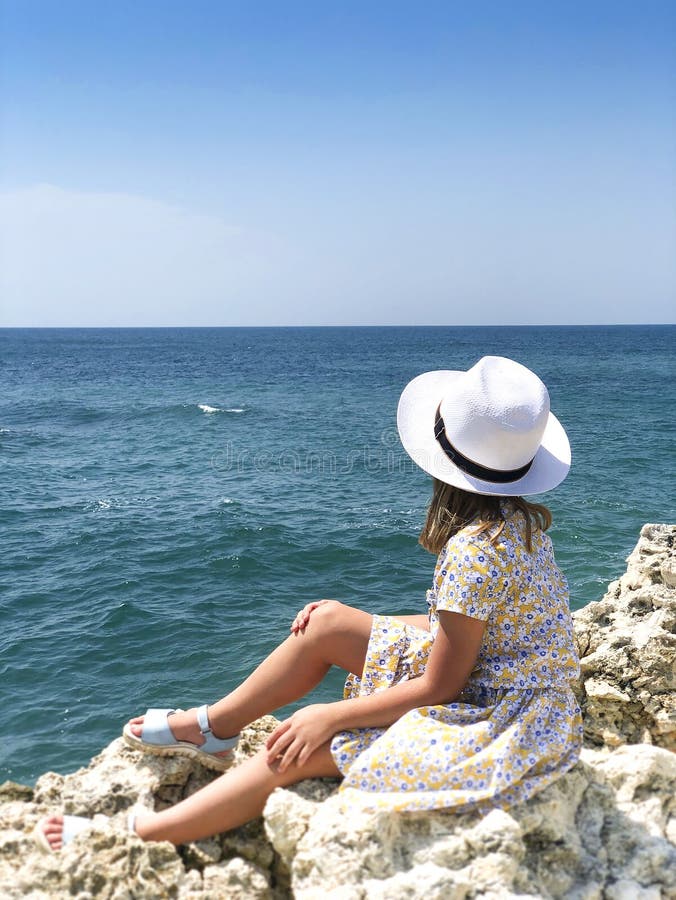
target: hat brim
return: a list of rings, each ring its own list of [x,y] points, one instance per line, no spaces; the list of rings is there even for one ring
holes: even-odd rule
[[[473,493],[503,496],[517,496],[542,493],[552,489],[562,482],[570,470],[571,458],[570,443],[563,427],[551,411],[540,446],[527,473],[516,481],[506,483],[485,481],[466,474],[445,455],[434,435],[434,423],[436,411],[442,398],[452,395],[455,381],[466,373],[459,371],[438,370],[421,374],[408,383],[400,398],[397,413],[397,426],[403,447],[416,464],[426,472],[439,480]]]

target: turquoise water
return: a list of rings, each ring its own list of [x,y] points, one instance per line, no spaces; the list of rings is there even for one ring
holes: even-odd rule
[[[555,515],[553,534],[559,562],[569,578],[573,608],[600,598],[608,581],[620,574],[644,521],[676,521],[673,440],[676,327],[570,328],[13,329],[0,331],[0,520],[2,525],[0,671],[0,777],[29,782],[46,769],[70,772],[118,734],[125,718],[152,705],[184,705],[213,700],[231,687],[286,634],[296,609],[310,598],[332,596],[374,612],[421,612],[435,560],[415,544],[429,492],[428,478],[409,464],[396,438],[395,413],[400,390],[416,373],[435,368],[467,368],[485,353],[512,356],[537,371],[550,388],[553,409],[567,427],[573,448],[572,475],[547,500]],[[342,675],[336,671],[315,696],[328,700],[340,690]]]

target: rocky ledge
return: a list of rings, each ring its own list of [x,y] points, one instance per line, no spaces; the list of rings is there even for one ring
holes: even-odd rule
[[[277,790],[268,801],[262,819],[222,836],[176,849],[167,843],[146,844],[124,832],[124,812],[136,802],[158,810],[195,791],[213,776],[186,760],[143,756],[114,741],[85,768],[71,775],[44,774],[33,789],[9,783],[0,787],[0,893],[1,897],[156,898],[339,898],[345,900],[408,898],[456,900],[463,898],[570,898],[576,900],[657,900],[676,897],[676,715],[674,700],[676,645],[676,526],[646,525],[628,561],[627,573],[611,584],[603,599],[575,613],[576,636],[582,660],[579,696],[585,719],[585,746],[579,763],[566,776],[524,805],[483,815],[365,813],[352,808],[346,816],[332,781],[310,781],[291,790]],[[60,854],[41,854],[29,834],[40,816],[57,809],[76,814],[108,813],[114,822],[79,837]],[[238,751],[241,758],[251,754],[274,726],[273,718],[260,719],[247,731]]]

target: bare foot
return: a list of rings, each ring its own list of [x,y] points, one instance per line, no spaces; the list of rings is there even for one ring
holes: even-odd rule
[[[35,837],[42,849],[58,852],[78,834],[92,827],[93,821],[90,817],[55,814],[43,818],[38,823],[34,832]],[[106,817],[97,817],[103,819]]]

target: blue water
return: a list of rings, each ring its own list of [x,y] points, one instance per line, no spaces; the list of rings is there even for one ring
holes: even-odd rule
[[[553,535],[559,561],[570,581],[573,608],[601,597],[608,581],[619,575],[644,521],[676,521],[673,428],[676,399],[676,326],[575,328],[4,329],[0,331],[0,484],[3,551],[0,566],[0,680],[0,777],[29,782],[44,770],[69,771],[84,763],[119,732],[124,719],[150,705],[184,705],[213,700],[234,685],[284,635],[297,608],[313,597],[332,596],[374,612],[421,612],[435,560],[415,543],[429,493],[428,477],[408,463],[396,438],[395,413],[399,392],[412,376],[432,368],[467,368],[485,353],[512,356],[537,371],[550,388],[553,409],[567,427],[573,448],[573,469],[567,481],[546,499],[556,516]],[[328,700],[339,692],[343,676],[335,671],[315,697]]]

